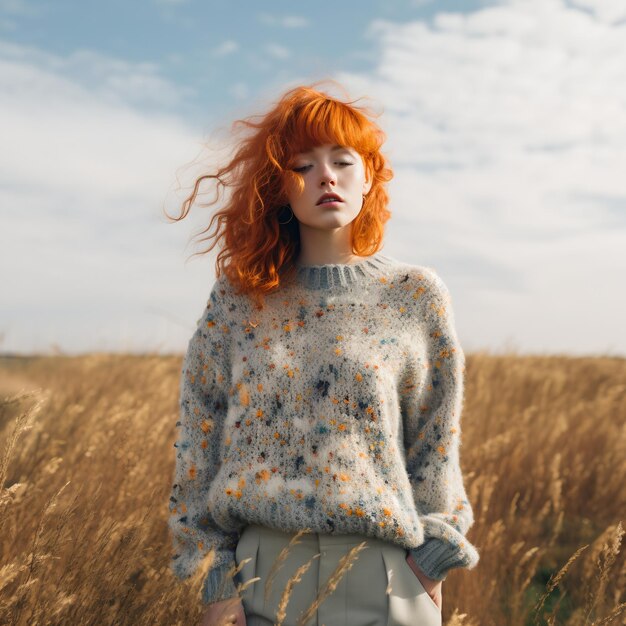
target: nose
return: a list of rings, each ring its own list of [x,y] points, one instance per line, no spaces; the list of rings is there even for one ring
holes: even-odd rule
[[[336,176],[332,169],[327,166],[324,166],[321,176],[320,181],[322,186],[336,186]]]

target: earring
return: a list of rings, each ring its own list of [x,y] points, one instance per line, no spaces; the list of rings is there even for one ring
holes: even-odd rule
[[[282,225],[289,223],[293,218],[294,216],[293,210],[291,208],[289,204],[288,204],[281,207],[281,211],[284,209],[288,209],[291,214],[288,220],[284,221],[280,221],[280,219],[278,219],[278,223]]]

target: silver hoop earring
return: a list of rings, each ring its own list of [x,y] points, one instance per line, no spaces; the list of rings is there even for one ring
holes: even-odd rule
[[[294,216],[293,210],[291,208],[289,204],[286,205],[282,207],[281,206],[281,211],[284,209],[288,209],[291,215],[290,216],[288,220],[284,221],[280,221],[280,219],[278,219],[278,223],[282,225],[289,223],[293,218]]]

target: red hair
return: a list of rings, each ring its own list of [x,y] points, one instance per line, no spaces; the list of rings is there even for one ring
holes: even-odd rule
[[[391,216],[385,184],[394,176],[380,150],[386,135],[369,117],[370,111],[354,105],[354,101],[342,101],[316,90],[311,86],[300,86],[287,91],[267,114],[234,121],[232,131],[239,126],[250,131],[239,143],[232,159],[214,173],[203,174],[196,179],[192,193],[183,203],[180,215],[172,220],[178,221],[186,217],[197,196],[200,184],[205,180],[215,179],[217,188],[216,199],[203,206],[210,206],[218,200],[220,187],[230,192],[225,206],[214,214],[208,226],[198,234],[207,233],[217,219],[216,231],[200,240],[215,239],[206,250],[195,254],[209,253],[221,238],[223,242],[216,263],[216,274],[225,273],[238,292],[252,295],[260,307],[263,300],[262,295],[278,288],[281,280],[289,277],[295,270],[295,262],[301,248],[296,217],[286,224],[279,224],[279,212],[287,203],[286,186],[290,178],[299,188],[303,187],[303,177],[289,168],[296,154],[320,145],[334,143],[354,148],[362,157],[368,178],[373,182],[359,214],[352,223],[352,249],[354,255],[369,256],[381,249],[385,223]]]

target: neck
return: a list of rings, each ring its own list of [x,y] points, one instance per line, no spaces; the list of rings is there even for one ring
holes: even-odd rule
[[[352,222],[344,227],[332,229],[322,229],[310,227],[300,222],[299,226],[300,238],[300,251],[298,259],[298,263],[302,265],[323,265],[352,263],[363,258],[353,253],[351,236]]]
[[[351,252],[337,251],[327,252],[329,251],[318,251],[314,255],[302,253],[298,256],[297,265],[300,266],[316,266],[342,264],[350,264],[362,260],[367,257],[355,255]]]

